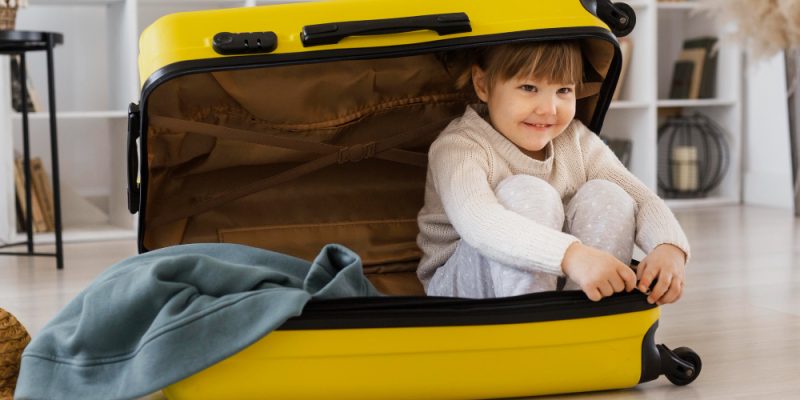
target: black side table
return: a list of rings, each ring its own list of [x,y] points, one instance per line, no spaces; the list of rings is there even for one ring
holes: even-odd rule
[[[63,255],[61,209],[56,117],[53,60],[53,47],[63,43],[63,35],[59,33],[31,31],[0,31],[0,54],[20,55],[20,77],[22,117],[25,187],[26,221],[27,241],[5,245],[0,248],[23,245],[27,245],[27,252],[0,252],[0,255],[46,256],[57,257],[57,269],[63,269]],[[54,206],[55,242],[56,249],[55,253],[34,252],[31,179],[29,133],[27,101],[28,101],[26,67],[26,53],[30,51],[43,51],[47,52],[48,93],[51,153],[52,163],[52,186]]]

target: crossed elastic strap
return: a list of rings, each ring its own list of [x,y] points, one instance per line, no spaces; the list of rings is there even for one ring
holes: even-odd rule
[[[188,132],[210,136],[222,139],[265,145],[281,148],[321,154],[321,157],[266,178],[247,184],[228,189],[218,195],[189,204],[177,210],[173,209],[159,213],[147,222],[152,226],[159,226],[207,211],[229,202],[264,190],[282,183],[287,182],[332,165],[359,161],[369,158],[376,158],[424,168],[427,166],[427,154],[396,148],[415,139],[426,132],[439,131],[453,118],[432,122],[397,134],[385,140],[345,146],[280,137],[259,132],[156,115],[148,117],[151,125],[177,132]]]

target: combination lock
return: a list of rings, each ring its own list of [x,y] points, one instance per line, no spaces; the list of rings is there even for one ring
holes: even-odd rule
[[[213,48],[217,53],[226,55],[237,54],[264,53],[268,53],[274,51],[277,46],[277,37],[274,32],[254,32],[240,33],[220,32],[215,35],[213,39]]]

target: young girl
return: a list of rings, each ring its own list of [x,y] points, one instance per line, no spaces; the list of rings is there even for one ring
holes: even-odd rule
[[[482,105],[468,106],[464,114],[450,123],[430,147],[424,207],[417,216],[420,230],[417,242],[424,253],[417,272],[429,295],[481,298],[509,296],[556,289],[560,277],[567,276],[565,289],[581,289],[594,302],[618,292],[638,289],[646,293],[654,279],[658,279],[648,298],[649,303],[668,304],[680,299],[690,247],[684,233],[665,203],[636,178],[618,160],[612,151],[574,116],[583,73],[583,64],[579,42],[555,42],[499,45],[480,51],[461,82],[471,82]],[[647,254],[635,273],[629,266],[635,241]]]

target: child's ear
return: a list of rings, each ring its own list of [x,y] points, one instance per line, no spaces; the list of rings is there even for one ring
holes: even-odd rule
[[[484,102],[488,102],[488,92],[486,82],[486,75],[484,71],[477,65],[473,65],[471,73],[473,86],[476,93],[480,100]]]

